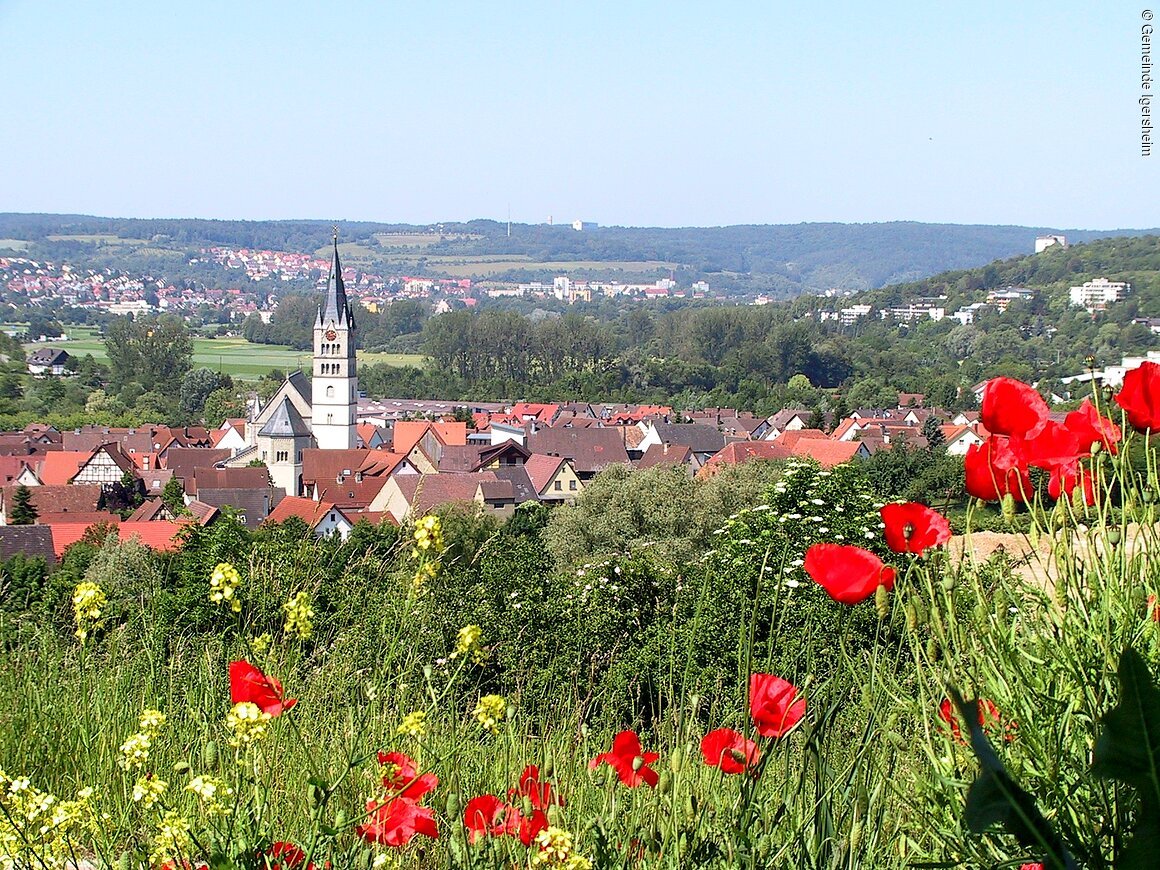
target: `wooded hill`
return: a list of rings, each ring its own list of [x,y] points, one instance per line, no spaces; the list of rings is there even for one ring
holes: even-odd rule
[[[1063,232],[1073,243],[1111,236],[1133,236],[1156,230],[1085,231],[1013,226],[932,224],[905,222],[858,224],[820,223],[673,228],[603,227],[576,232],[569,226],[511,224],[485,220],[427,226],[363,222],[338,222],[342,240],[358,244],[349,261],[382,274],[412,274],[516,280],[543,280],[565,271],[575,278],[637,280],[674,274],[681,286],[705,279],[714,291],[735,294],[765,293],[784,297],[836,287],[864,291],[902,281],[914,281],[950,269],[966,269],[1032,251],[1036,235]],[[160,278],[184,278],[185,255],[212,245],[307,252],[322,249],[329,243],[333,222],[316,220],[274,221],[225,221],[190,219],[123,219],[86,216],[0,213],[0,251],[5,241],[32,256],[130,270],[141,267],[144,256]],[[222,281],[237,278],[223,271]]]

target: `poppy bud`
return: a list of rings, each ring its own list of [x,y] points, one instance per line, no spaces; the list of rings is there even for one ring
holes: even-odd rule
[[[581,723],[580,728],[580,733],[582,738],[585,739],[588,737],[589,729],[586,723]]]
[[[694,694],[690,696],[690,706],[693,713],[695,714],[699,706],[701,699],[698,694]]]
[[[944,591],[949,593],[954,591],[955,585],[954,577],[949,576],[944,576],[940,582],[941,587]]]
[[[921,627],[927,623],[928,619],[928,611],[921,599],[915,598],[913,602],[917,625]]]
[[[906,744],[905,738],[897,732],[893,731],[889,731],[886,735],[888,741],[897,748],[903,748]]]
[[[461,810],[459,797],[457,792],[451,792],[447,795],[446,802],[446,813],[449,818],[458,818]]]
[[[1098,456],[1103,449],[1103,442],[1098,440],[1093,442],[1090,448],[1090,452],[1093,457]]]
[[[929,638],[926,647],[926,653],[928,660],[932,663],[937,662],[940,658],[941,652],[938,644],[934,638]]]
[[[424,665],[422,671],[425,679],[428,680],[432,679],[433,670],[430,664],[426,664],[428,665]]]
[[[524,795],[521,802],[521,811],[524,816],[530,817],[533,813],[534,809],[530,797],[526,795]]]
[[[632,768],[634,772],[638,772],[644,765],[644,760],[642,756],[634,756],[632,763]]]
[[[512,704],[507,705],[505,712],[507,721],[511,721],[515,717],[517,710],[516,706]]]
[[[132,860],[128,852],[123,852],[119,857],[117,865],[118,870],[132,870]]]
[[[671,791],[672,785],[672,776],[667,772],[662,773],[658,782],[657,791],[662,795],[666,795]]]
[[[1005,521],[1009,524],[1013,522],[1015,514],[1015,501],[1014,497],[1011,493],[1007,493],[1002,496],[1001,503],[1001,511]]]
[[[1112,527],[1114,528],[1109,529],[1107,533],[1107,540],[1113,547],[1121,542],[1121,533],[1119,528]]]
[[[679,774],[681,770],[683,761],[683,753],[679,752],[674,752],[670,759],[670,768],[673,774]]]
[[[208,769],[212,769],[216,766],[218,755],[217,743],[211,740],[204,744],[202,754],[202,766]]]
[[[918,624],[917,619],[917,614],[914,605],[908,602],[904,607],[904,611],[907,630],[913,633],[917,628]]]
[[[875,605],[879,619],[884,620],[889,614],[889,596],[887,588],[884,584],[879,584],[875,592]]]
[[[689,821],[695,820],[698,808],[698,801],[694,795],[690,794],[686,802],[686,816]]]
[[[311,783],[309,790],[310,801],[312,806],[318,806],[324,803],[326,798],[326,793],[324,789],[313,783]]]
[[[862,839],[862,824],[860,819],[855,819],[851,825],[849,837],[850,854],[857,854],[860,850]]]
[[[731,757],[739,763],[744,763],[746,759],[745,753],[735,748],[730,750]]]
[[[184,774],[189,772],[192,766],[185,760],[175,763],[173,768],[175,773],[180,774]]]
[[[336,812],[334,823],[334,827],[340,831],[348,825],[349,820],[345,811],[341,809]]]
[[[555,774],[554,760],[552,756],[549,755],[545,760],[543,768],[543,772],[545,779],[551,779]]]

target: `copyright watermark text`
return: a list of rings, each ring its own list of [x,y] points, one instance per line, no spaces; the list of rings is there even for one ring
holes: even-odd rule
[[[1151,120],[1154,84],[1152,56],[1153,12],[1145,8],[1141,13],[1142,20],[1140,42],[1141,66],[1140,83],[1141,91],[1138,101],[1140,112],[1141,144],[1141,156],[1146,157],[1151,155],[1153,127]]]

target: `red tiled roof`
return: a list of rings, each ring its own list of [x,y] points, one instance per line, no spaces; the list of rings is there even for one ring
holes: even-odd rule
[[[98,484],[84,484],[82,485],[52,485],[28,487],[31,504],[39,515],[73,513],[96,513],[102,487]],[[0,493],[4,505],[11,506],[19,484],[8,484]],[[107,514],[106,519],[115,515]]]
[[[336,508],[333,503],[322,501],[316,502],[312,499],[298,496],[287,496],[282,499],[265,520],[269,523],[280,523],[292,517],[296,517],[302,520],[312,529],[325,517],[327,513]]]
[[[845,442],[826,439],[805,439],[799,441],[793,449],[793,455],[800,457],[813,459],[824,467],[829,468],[852,460],[859,451],[860,446],[859,442]]]
[[[177,550],[181,543],[173,539],[187,523],[171,521],[133,522],[128,521],[120,522],[115,517],[107,521],[117,526],[119,539],[123,542],[135,538],[150,548],[161,551]],[[52,532],[54,550],[59,560],[67,547],[80,540],[92,524],[86,523],[63,522],[48,525]]]
[[[93,455],[92,451],[62,451],[50,452],[46,454],[39,470],[39,477],[43,484],[59,486],[68,484],[79,472],[81,468]]]
[[[564,457],[541,454],[531,454],[523,466],[537,493],[542,493],[557,473],[561,465],[566,461]]]

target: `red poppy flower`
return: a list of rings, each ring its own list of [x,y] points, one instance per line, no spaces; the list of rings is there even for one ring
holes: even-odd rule
[[[758,733],[763,737],[779,738],[791,731],[803,717],[806,709],[806,700],[798,696],[798,688],[791,683],[777,676],[763,673],[753,673],[750,679],[750,711]]]
[[[356,833],[365,840],[393,847],[405,847],[417,834],[437,839],[438,832],[433,810],[419,805],[416,801],[408,798],[396,797],[379,801],[372,799],[367,802],[368,821],[356,827]]]
[[[1124,410],[1131,425],[1138,430],[1143,431],[1147,430],[1160,431],[1160,365],[1152,362],[1143,362],[1140,367],[1127,372],[1124,376],[1121,392],[1115,396],[1116,403]]]
[[[535,765],[528,765],[521,775],[518,789],[511,789],[508,793],[509,801],[515,801],[519,798],[527,797],[532,807],[537,810],[545,810],[552,805],[564,806],[564,800],[559,796],[553,794],[551,781],[539,781],[539,768]]]
[[[535,841],[538,834],[549,826],[548,818],[543,810],[535,809],[531,816],[524,816],[517,812],[518,821],[518,836],[522,844],[530,847]]]
[[[893,586],[896,572],[892,567],[884,565],[878,557],[868,551],[856,546],[821,543],[811,546],[805,554],[804,569],[814,581],[820,584],[834,600],[849,605],[855,605],[874,595],[879,585],[884,585],[889,591]]]
[[[1160,623],[1160,603],[1158,600],[1156,595],[1149,595],[1147,599],[1147,605],[1152,621],[1155,622]]]
[[[949,521],[939,513],[917,502],[885,504],[879,511],[885,526],[884,537],[891,550],[898,553],[911,553],[922,555],[929,548],[943,544],[951,539],[951,530]]]
[[[617,734],[614,739],[611,752],[601,754],[592,759],[589,766],[594,769],[603,761],[615,769],[623,785],[632,788],[645,783],[655,788],[659,780],[659,774],[648,766],[660,758],[657,752],[643,752],[638,735],[630,730],[624,730]]]
[[[299,846],[290,842],[275,842],[263,853],[259,855],[260,866],[269,870],[315,870],[314,862],[306,863],[306,854]],[[324,869],[331,867],[330,862],[323,864]]]
[[[1017,448],[1021,453],[1023,461],[1029,465],[1048,470],[1059,465],[1070,463],[1081,457],[1090,455],[1090,444],[1082,444],[1079,436],[1063,425],[1049,420],[1037,436],[1023,440]]]
[[[291,708],[297,703],[297,699],[284,699],[282,684],[275,678],[264,674],[257,668],[245,660],[230,662],[229,671],[231,694],[231,703],[236,704],[246,702],[253,702],[264,712],[274,717]]]
[[[1085,398],[1078,409],[1070,412],[1066,415],[1064,424],[1078,439],[1088,454],[1093,443],[1101,443],[1105,449],[1114,454],[1117,452],[1117,444],[1122,438],[1121,430],[1114,422],[1101,416],[1090,399]]]
[[[472,798],[467,804],[464,810],[463,823],[468,832],[469,842],[474,843],[480,838],[486,836],[514,835],[518,832],[519,818],[515,808],[501,801],[494,795],[486,794]]]
[[[1012,378],[1000,377],[989,380],[984,389],[981,405],[980,418],[985,428],[993,434],[1029,438],[1036,436],[1046,424],[1049,418],[1049,408],[1042,396],[1032,387]]]
[[[1074,462],[1057,466],[1050,469],[1051,473],[1048,486],[1048,493],[1050,497],[1058,500],[1062,495],[1070,496],[1077,485],[1081,485],[1085,504],[1094,506],[1096,499],[1095,485],[1092,473],[1077,460]]]
[[[378,751],[377,756],[379,764],[384,768],[383,786],[389,792],[393,792],[392,797],[397,796],[418,800],[438,786],[438,777],[432,773],[417,774],[417,766],[413,759],[401,752],[388,752]]]
[[[964,458],[967,492],[972,496],[987,501],[998,501],[1008,494],[1020,503],[1033,492],[1026,460],[1021,452],[1022,442],[1002,436],[991,436],[980,445],[970,445]]]
[[[978,713],[978,724],[985,728],[992,726],[1001,726],[1002,722],[999,711],[995,704],[988,699],[981,699],[977,701]],[[962,735],[953,702],[948,698],[941,702],[939,710],[939,718],[950,726],[951,733],[954,739],[960,742],[965,742]],[[1007,741],[1013,740],[1014,722],[1005,727]]]
[[[1037,862],[1032,863],[1025,863],[1020,866],[1019,870],[1044,870],[1044,864]]]
[[[760,750],[755,742],[746,738],[741,734],[729,728],[721,728],[710,732],[703,737],[700,746],[705,764],[720,768],[724,774],[739,774],[754,770],[760,758]]]

